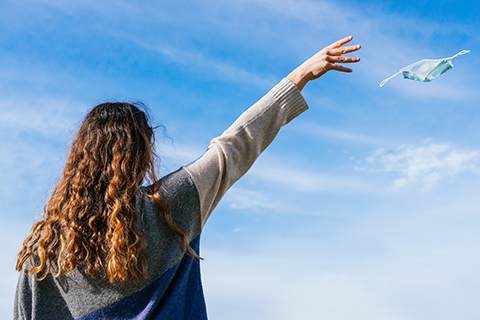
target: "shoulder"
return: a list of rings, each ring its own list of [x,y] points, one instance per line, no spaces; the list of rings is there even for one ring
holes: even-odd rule
[[[194,181],[188,171],[181,167],[181,168],[165,176],[155,183],[147,186],[140,187],[138,194],[138,198],[145,200],[151,200],[154,193],[157,192],[160,196],[172,209],[179,206],[191,205],[195,205],[195,200],[198,199],[198,190]]]
[[[139,227],[143,228],[147,230],[158,230],[158,228],[163,228],[164,223],[163,220],[165,209],[169,210],[173,219],[177,225],[189,235],[190,234],[189,238],[198,235],[201,229],[201,213],[199,193],[197,188],[190,174],[182,167],[176,171],[162,178],[154,184],[147,186],[142,186],[139,190],[137,196],[136,210],[139,217]],[[156,194],[167,206],[163,208],[154,200]],[[147,226],[152,223],[157,226],[152,229],[152,225]]]

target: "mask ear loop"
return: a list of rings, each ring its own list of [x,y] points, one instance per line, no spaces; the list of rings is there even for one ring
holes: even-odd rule
[[[398,72],[390,77],[384,80],[380,83],[380,87],[383,87],[384,84],[397,75],[401,73],[401,71]]]
[[[453,56],[449,58],[450,60],[461,55],[463,55],[470,52],[470,50],[462,50],[462,51]]]

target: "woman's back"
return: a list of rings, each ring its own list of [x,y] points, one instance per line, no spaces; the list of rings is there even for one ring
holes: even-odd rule
[[[146,261],[148,266],[147,277],[137,282],[132,280],[110,282],[108,278],[94,277],[85,273],[82,267],[77,267],[68,274],[64,273],[57,277],[50,273],[41,281],[33,280],[27,271],[22,271],[19,280],[16,301],[30,301],[30,303],[16,303],[16,318],[23,319],[131,319],[139,317],[139,319],[162,318],[174,319],[173,314],[185,315],[187,313],[201,314],[206,312],[200,280],[199,260],[189,255],[185,255],[176,235],[165,223],[157,205],[148,194],[150,189],[143,187],[138,192],[136,204],[138,219],[137,227],[144,237],[146,245]],[[185,231],[191,246],[198,254],[199,246],[199,237],[201,229],[200,204],[197,190],[190,176],[185,170],[182,169],[162,178],[159,192],[169,207],[177,225]],[[157,308],[160,302],[163,308]]]

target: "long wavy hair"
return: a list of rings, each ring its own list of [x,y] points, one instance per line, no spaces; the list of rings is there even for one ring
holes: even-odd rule
[[[176,234],[182,249],[190,255],[199,258],[189,245],[186,235],[173,221],[168,205],[158,195],[159,184],[155,172],[155,161],[154,134],[142,105],[127,103],[104,103],[93,108],[84,119],[72,144],[70,153],[67,159],[62,177],[55,188],[43,211],[43,219],[34,224],[17,257],[16,269],[20,271],[29,260],[33,265],[29,271],[29,275],[36,275],[39,280],[44,279],[49,272],[58,276],[63,272],[69,273],[77,267],[82,267],[88,275],[107,277],[110,282],[126,280],[130,275],[136,282],[140,277],[147,278],[147,264],[145,254],[145,241],[142,234],[136,229],[137,221],[135,210],[136,194],[146,177],[152,182],[153,191],[149,195],[164,214],[163,218],[170,229]]]

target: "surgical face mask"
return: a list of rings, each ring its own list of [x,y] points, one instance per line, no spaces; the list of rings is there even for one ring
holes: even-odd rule
[[[464,50],[451,57],[443,59],[439,59],[431,60],[427,59],[421,60],[408,66],[403,68],[398,72],[390,77],[384,80],[380,84],[380,88],[388,81],[402,72],[404,79],[408,79],[425,82],[429,82],[433,80],[447,71],[453,67],[451,60],[456,57],[470,52],[470,50]]]

